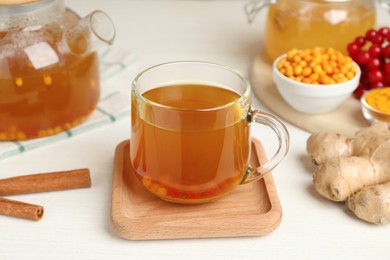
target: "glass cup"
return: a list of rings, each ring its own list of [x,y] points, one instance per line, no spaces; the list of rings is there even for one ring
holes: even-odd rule
[[[238,71],[216,64],[197,61],[179,61],[154,66],[140,73],[132,83],[132,119],[130,149],[130,157],[134,172],[145,188],[160,198],[168,201],[186,204],[204,203],[224,196],[239,184],[244,184],[261,178],[272,170],[286,155],[289,147],[289,134],[282,122],[274,116],[254,109],[251,105],[251,90],[249,80]],[[276,153],[266,162],[259,167],[253,169],[249,164],[251,142],[250,127],[252,122],[269,126],[279,138]]]

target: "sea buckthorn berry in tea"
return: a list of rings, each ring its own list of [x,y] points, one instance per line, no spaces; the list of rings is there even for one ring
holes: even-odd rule
[[[226,194],[241,182],[248,165],[249,147],[249,127],[246,117],[242,115],[239,104],[215,110],[211,108],[227,105],[241,97],[238,93],[221,87],[194,83],[195,84],[174,84],[155,88],[142,93],[143,97],[163,106],[155,106],[152,110],[148,104],[142,111],[137,100],[133,95],[132,118],[134,129],[142,129],[142,131],[132,131],[131,160],[137,177],[150,192],[166,200],[181,203],[201,203],[213,200]],[[204,109],[211,109],[205,113]],[[175,109],[166,109],[170,107]]]
[[[335,84],[345,82],[352,79],[356,73],[356,69],[351,58],[332,48],[322,48],[318,47],[316,48],[301,50],[293,49],[287,52],[286,56],[280,60],[276,66],[281,73],[291,79],[297,81],[310,84]]]

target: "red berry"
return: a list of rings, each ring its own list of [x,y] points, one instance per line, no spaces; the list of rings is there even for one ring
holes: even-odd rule
[[[383,27],[377,30],[373,29],[368,30],[364,36],[359,36],[352,42],[347,45],[347,51],[350,56],[359,66],[361,70],[361,74],[359,86],[354,92],[355,97],[360,98],[364,93],[366,91],[372,88],[380,88],[387,85],[390,85],[390,26],[388,27]],[[367,45],[367,41],[372,42]]]
[[[385,38],[381,35],[379,34],[377,34],[373,37],[372,42],[372,43],[380,45],[382,44]]]
[[[366,43],[366,39],[362,36],[360,36],[356,38],[354,42],[357,44],[358,44],[359,47],[361,47]]]
[[[376,30],[372,29],[371,29],[367,31],[365,36],[367,40],[372,41],[377,34]]]
[[[355,61],[357,64],[357,55],[350,55],[350,56],[354,62]]]
[[[363,65],[367,63],[370,59],[371,58],[369,52],[367,51],[363,51],[359,52],[356,56],[356,60],[355,60],[359,65]]]
[[[384,77],[383,83],[388,86],[390,85],[390,74],[385,74]]]
[[[359,86],[357,88],[354,92],[354,96],[358,99],[360,99],[366,91],[366,86],[362,85],[364,84],[359,84]]]
[[[360,46],[356,43],[355,42],[348,44],[347,49],[347,50],[350,56],[352,56],[359,53],[360,49]]]
[[[379,29],[378,32],[380,34],[385,37],[387,37],[390,33],[390,28],[388,27],[383,27]]]
[[[390,45],[388,45],[386,46],[381,49],[381,53],[384,57],[389,58],[390,58]]]
[[[376,44],[373,44],[369,49],[369,53],[371,57],[379,57],[381,53],[381,49],[380,45]]]
[[[382,64],[381,60],[377,58],[373,58],[372,60],[371,58],[367,64],[367,68],[371,71],[372,70],[376,70],[380,68]]]
[[[369,72],[368,77],[371,83],[374,83],[383,82],[384,78],[384,75],[382,71],[378,70],[373,70]]]
[[[384,87],[384,83],[382,82],[376,82],[378,83],[373,83],[370,85],[370,89],[380,88]]]
[[[390,75],[390,63],[385,63],[384,67],[384,71],[386,75]]]

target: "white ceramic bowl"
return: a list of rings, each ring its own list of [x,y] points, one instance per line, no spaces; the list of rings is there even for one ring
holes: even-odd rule
[[[273,79],[280,94],[287,103],[296,110],[308,114],[318,114],[330,112],[338,107],[350,97],[354,90],[358,87],[361,73],[359,66],[354,61],[353,63],[356,68],[356,75],[350,80],[342,83],[322,85],[320,84],[311,84],[299,82],[291,79],[285,76],[277,69],[276,65],[278,64],[279,60],[287,55],[282,55],[275,60],[273,64]]]

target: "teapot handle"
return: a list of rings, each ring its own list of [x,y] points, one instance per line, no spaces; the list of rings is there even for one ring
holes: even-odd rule
[[[252,23],[260,10],[269,5],[274,4],[279,0],[250,0],[244,7],[245,12],[249,23]]]

